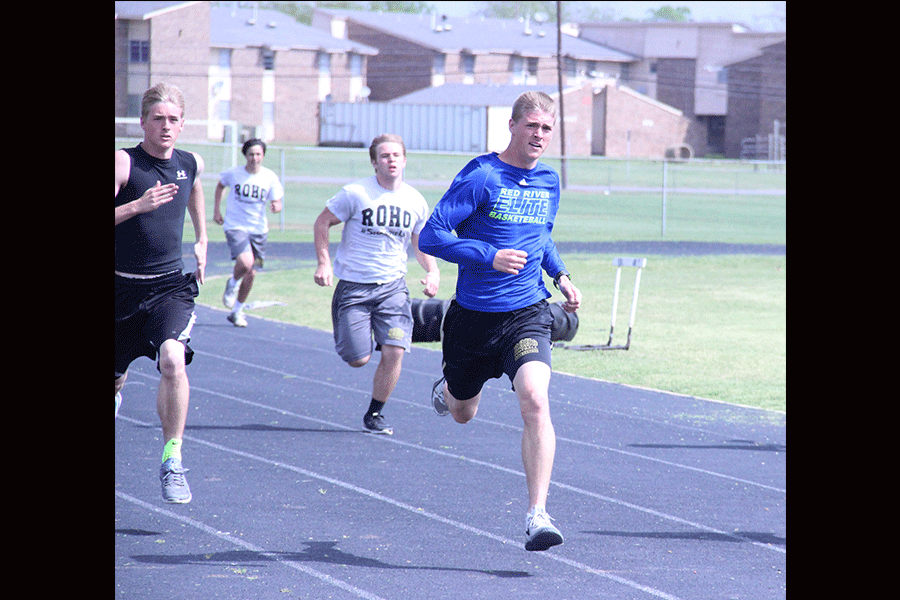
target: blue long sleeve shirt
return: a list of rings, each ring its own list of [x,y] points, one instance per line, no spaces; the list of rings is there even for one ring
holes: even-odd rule
[[[566,268],[550,235],[559,206],[560,188],[559,176],[554,170],[540,162],[532,169],[521,169],[505,163],[494,152],[471,160],[458,174],[435,208],[420,235],[419,247],[423,252],[458,265],[456,299],[464,308],[485,312],[505,312],[525,307],[552,296],[544,286],[541,269],[554,276]],[[525,267],[516,275],[503,273],[492,268],[494,256],[501,248],[525,251],[528,255]]]

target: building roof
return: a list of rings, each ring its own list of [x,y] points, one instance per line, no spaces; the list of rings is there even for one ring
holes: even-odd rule
[[[517,54],[527,57],[549,57],[557,55],[557,33],[555,23],[521,22],[516,20],[475,17],[449,17],[433,14],[388,13],[330,9],[316,9],[316,12],[335,18],[344,18],[441,53],[458,53],[463,51],[475,54]],[[563,34],[562,43],[563,54],[577,59],[616,62],[634,62],[635,56],[586,40]]]
[[[212,6],[210,12],[210,42],[213,47],[245,47],[264,46],[274,49],[292,49],[321,50],[327,52],[352,52],[358,54],[374,55],[378,53],[377,49],[358,42],[336,38],[321,30],[298,23],[294,18],[278,11],[249,8],[238,8],[233,6]]]
[[[200,2],[146,1],[115,1],[115,15],[116,19],[138,20],[146,20],[161,14],[190,6]]]
[[[467,84],[459,83],[448,83],[441,85],[422,89],[394,99],[389,102],[398,104],[451,105],[474,106],[502,106],[511,107],[519,95],[527,91],[541,91],[553,97],[558,96],[558,85]],[[564,89],[564,92],[580,89],[580,86]]]

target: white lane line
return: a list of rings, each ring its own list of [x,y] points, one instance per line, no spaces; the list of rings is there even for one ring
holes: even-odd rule
[[[746,537],[691,521],[594,492],[554,481],[550,485],[575,493],[583,495],[628,508],[707,532],[726,537],[762,548],[786,554],[786,549],[773,544],[760,542]],[[357,431],[345,425],[311,417],[261,403],[240,398],[212,390],[193,386],[194,391],[205,393],[258,408],[344,430]],[[524,472],[499,465],[395,439],[391,436],[374,436],[386,442],[442,456],[461,460],[466,462],[522,477],[526,477]],[[353,389],[333,384],[326,384],[345,390]],[[260,367],[280,374],[284,372]],[[152,378],[149,374],[137,373],[145,377]],[[315,383],[314,379],[304,378]]]
[[[255,545],[209,526],[202,522],[150,504],[120,491],[114,493],[122,499],[146,509],[179,521],[213,536],[270,559],[274,561],[312,576],[324,582],[352,593],[357,596],[369,600],[387,600],[381,597],[362,589],[349,584],[297,562],[284,559],[276,553],[268,552]],[[132,419],[125,419],[137,423],[141,423]]]
[[[682,464],[598,444],[573,439],[562,436],[557,436],[557,440],[578,445],[582,445],[605,451],[616,453],[631,457],[658,463],[668,466],[692,471],[716,477],[781,493],[786,493],[786,489],[772,486],[700,468]],[[306,377],[228,357],[201,351],[196,351],[197,354],[202,354],[221,360],[233,362],[246,366],[322,385],[339,389],[343,391],[357,392],[361,390],[337,384],[322,381],[315,378]],[[521,433],[522,428],[479,417],[477,422],[504,428],[512,429]],[[424,404],[408,401],[392,396],[391,401],[423,408]]]
[[[225,446],[185,434],[183,439],[224,452],[232,454],[284,469],[340,487],[401,509],[462,530],[469,533],[484,537],[506,545],[516,546],[521,545],[514,540],[494,534],[436,514],[356,485],[289,464]],[[557,561],[582,571],[609,579],[615,582],[666,600],[682,600],[677,597],[619,576],[552,553],[542,552],[541,557]],[[119,419],[147,427],[153,424],[120,415]],[[227,535],[201,523],[203,530],[216,535]],[[329,577],[312,570],[315,576]],[[148,507],[158,511],[163,510],[144,503]],[[266,408],[266,406],[251,402],[246,403]],[[345,427],[335,424],[329,424],[336,427]],[[293,415],[287,411],[278,411]],[[254,547],[253,551],[262,551]],[[181,516],[170,513],[177,518]],[[315,420],[322,423],[327,422]]]

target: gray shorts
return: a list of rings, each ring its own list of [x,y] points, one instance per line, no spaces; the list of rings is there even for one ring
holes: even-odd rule
[[[257,267],[262,268],[265,256],[265,247],[267,239],[267,234],[252,234],[242,230],[225,230],[226,239],[231,253],[231,259],[234,260],[241,254],[252,251],[254,258],[254,263]]]
[[[332,302],[332,318],[336,352],[346,362],[353,362],[373,353],[373,335],[376,345],[395,345],[409,350],[412,340],[413,320],[411,314],[411,304],[405,278],[401,277],[394,281],[383,284],[362,284],[342,280],[337,283]]]

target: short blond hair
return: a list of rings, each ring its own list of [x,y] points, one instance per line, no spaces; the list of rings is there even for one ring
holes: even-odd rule
[[[141,111],[141,120],[146,119],[152,107],[156,104],[162,102],[170,102],[179,107],[182,111],[182,118],[185,118],[185,102],[183,94],[177,86],[161,82],[152,87],[145,92],[142,98]]]
[[[538,111],[545,112],[552,115],[555,122],[556,116],[556,103],[548,94],[538,91],[528,91],[520,95],[515,102],[512,108],[512,121],[517,122],[528,112]]]

